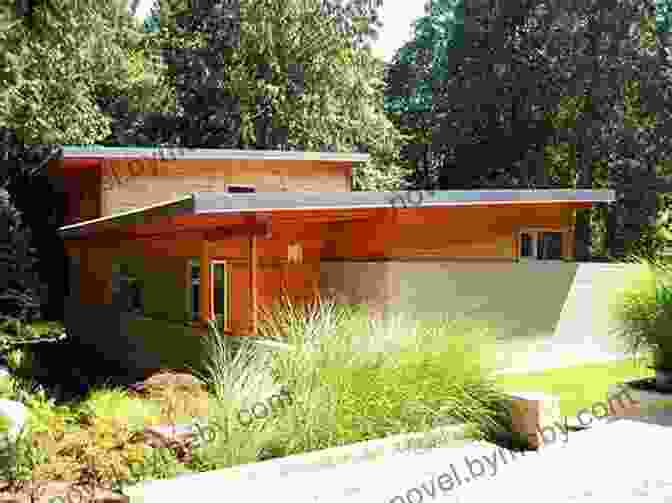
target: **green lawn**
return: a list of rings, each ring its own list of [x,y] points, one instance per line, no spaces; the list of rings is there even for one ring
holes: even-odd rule
[[[590,408],[594,403],[605,401],[609,386],[632,378],[653,376],[654,372],[643,364],[637,365],[630,358],[622,361],[592,364],[584,364],[576,366],[548,370],[526,374],[501,375],[496,377],[496,383],[503,391],[534,391],[545,392],[559,396],[561,415],[566,416],[575,416],[578,411],[586,407]]]

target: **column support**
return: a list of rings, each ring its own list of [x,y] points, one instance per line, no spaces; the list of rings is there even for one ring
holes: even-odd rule
[[[210,265],[210,250],[209,241],[204,238],[201,242],[200,267],[199,303],[200,309],[200,318],[205,324],[209,320],[214,318],[213,313],[213,294],[211,282]]]
[[[249,237],[249,251],[248,255],[249,259],[249,281],[250,301],[249,305],[250,333],[252,335],[256,335],[257,327],[257,265],[257,244],[255,235],[251,234]]]

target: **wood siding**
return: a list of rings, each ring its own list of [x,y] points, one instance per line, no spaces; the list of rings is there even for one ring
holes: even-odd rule
[[[174,321],[184,320],[186,316],[186,285],[187,261],[193,258],[198,259],[202,251],[203,233],[188,233],[177,239],[128,240],[115,243],[115,249],[102,247],[105,242],[92,240],[67,242],[68,254],[81,257],[80,288],[82,292],[82,304],[111,303],[112,264],[116,257],[130,257],[123,261],[134,265],[133,272],[142,265],[144,272],[137,271],[146,286],[143,290],[143,302],[148,316]],[[320,225],[303,226],[298,222],[275,225],[271,239],[257,238],[257,293],[258,313],[268,312],[285,294],[294,301],[306,301],[313,298],[319,290],[320,254],[324,243],[319,237]],[[241,334],[248,333],[251,322],[250,310],[250,276],[249,241],[246,236],[209,242],[209,256],[211,260],[225,260],[229,266],[230,310],[229,315],[231,332]],[[296,263],[288,261],[288,249],[291,242],[300,245],[302,252],[302,262]]]
[[[518,207],[507,206],[437,208],[427,208],[417,211],[411,208],[395,210],[370,220],[347,223],[328,224],[329,231],[325,233],[325,245],[321,259],[338,260],[375,258],[396,259],[440,258],[455,259],[490,259],[511,260],[515,258],[517,230],[522,227],[541,227],[549,229],[559,229],[566,225],[571,218],[572,210],[558,205],[522,205]]]
[[[65,225],[85,220],[92,219],[102,216],[101,199],[101,173],[95,169],[84,170],[74,169],[64,169],[62,163],[51,163],[48,167],[48,173],[55,189],[63,195],[65,207]]]
[[[109,160],[102,163],[102,215],[109,215],[185,196],[192,192],[207,191],[224,191],[227,184],[253,184],[259,192],[276,191],[300,191],[341,192],[350,190],[350,180],[348,174],[350,163],[342,163],[311,161],[293,161],[271,160],[267,161],[237,160],[185,160],[167,161],[145,160],[140,161]]]
[[[286,214],[273,219],[270,238],[258,237],[256,242],[257,264],[257,303],[260,311],[268,310],[286,294],[293,300],[309,300],[320,290],[321,265],[323,261],[375,260],[474,259],[513,261],[516,255],[516,232],[522,227],[560,228],[570,222],[572,212],[565,207],[545,205],[529,206],[517,207],[494,207],[426,208],[375,212],[370,220],[330,223],[306,223],[300,215],[293,217]],[[107,248],[103,241],[88,240],[68,243],[71,254],[78,254],[77,245],[85,249],[81,259],[81,281],[80,288],[83,304],[109,303],[111,296],[111,266],[113,258],[118,255],[144,257],[147,265],[147,281],[161,284],[160,288],[149,287],[146,292],[148,307],[158,305],[149,297],[165,294],[174,299],[164,304],[171,313],[163,313],[170,319],[182,319],[186,313],[186,264],[189,259],[201,257],[204,232],[191,232],[159,239],[115,242],[115,249]],[[225,260],[229,264],[230,292],[230,327],[233,332],[246,333],[250,325],[250,278],[249,241],[247,235],[209,242],[209,256],[211,260]],[[290,246],[299,245],[301,261],[291,261],[289,255]],[[360,297],[369,295],[363,292],[354,295]],[[152,313],[161,314],[153,307]],[[381,291],[391,288],[388,284]]]
[[[401,308],[413,311],[452,313],[458,315],[492,296],[477,315],[515,334],[523,328],[517,323],[506,325],[505,320],[529,319],[532,335],[552,331],[571,277],[572,264],[515,264],[515,236],[521,227],[561,228],[571,222],[574,213],[569,206],[523,205],[516,207],[503,206],[382,210],[271,212],[271,237],[256,237],[257,270],[255,280],[258,318],[262,320],[286,295],[295,303],[313,300],[317,294],[336,295],[339,300],[368,304],[376,313]],[[68,254],[79,258],[79,284],[71,291],[79,297],[68,299],[70,317],[65,326],[80,338],[107,356],[144,372],[166,365],[174,368],[201,363],[201,337],[208,331],[187,324],[187,260],[200,258],[207,230],[225,224],[242,228],[236,217],[194,217],[188,224],[205,229],[145,239],[98,237],[82,240],[65,240]],[[209,260],[225,260],[228,265],[229,291],[229,330],[234,335],[248,335],[253,324],[252,310],[249,237],[243,234],[208,243]],[[143,284],[143,317],[122,312],[112,303],[112,263],[122,257],[129,257]],[[558,283],[558,296],[545,298],[534,317],[529,311],[531,300],[512,302],[509,285],[525,277],[530,299],[541,275]],[[490,295],[487,285],[495,278],[501,293]],[[458,264],[455,259],[471,260],[484,257],[485,262]],[[421,261],[431,257],[432,263]]]

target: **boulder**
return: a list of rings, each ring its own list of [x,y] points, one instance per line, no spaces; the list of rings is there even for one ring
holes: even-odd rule
[[[185,373],[166,371],[159,371],[143,381],[137,382],[128,386],[131,390],[141,394],[146,394],[153,390],[159,390],[167,388],[177,389],[185,391],[193,391],[199,393],[205,391],[205,384],[199,379],[191,374]]]
[[[170,425],[163,424],[161,425],[145,427],[143,431],[133,437],[133,441],[139,441],[151,447],[156,448],[162,447],[171,449],[179,462],[189,462],[191,459],[191,451],[197,441],[197,436],[198,432],[195,426],[182,424]]]
[[[28,410],[24,404],[16,401],[5,399],[0,399],[0,416],[9,421],[9,427],[5,435],[1,435],[2,440],[15,442],[19,434],[25,426],[28,416]]]

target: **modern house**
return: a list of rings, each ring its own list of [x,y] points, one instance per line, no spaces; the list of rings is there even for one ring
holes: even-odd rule
[[[67,196],[69,224],[60,229],[71,262],[70,295],[66,303],[66,323],[69,333],[111,358],[147,373],[162,367],[182,368],[200,359],[198,335],[205,330],[204,320],[217,318],[226,334],[255,334],[260,311],[286,295],[300,302],[326,294],[384,309],[403,309],[419,313],[461,314],[476,311],[505,330],[553,331],[577,269],[572,257],[575,209],[613,201],[613,191],[573,190],[534,190],[442,191],[415,193],[352,192],[352,165],[368,160],[364,154],[188,149],[168,159],[155,148],[65,147],[63,160],[48,166],[53,180]]]

